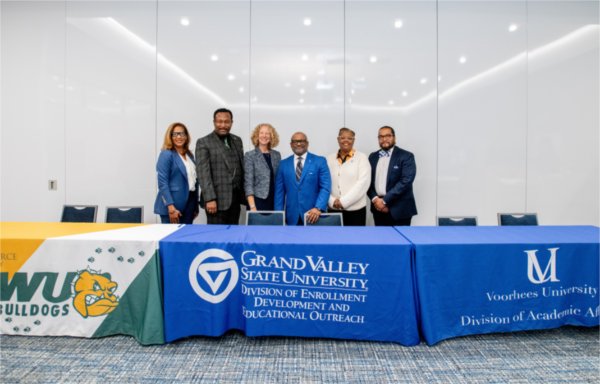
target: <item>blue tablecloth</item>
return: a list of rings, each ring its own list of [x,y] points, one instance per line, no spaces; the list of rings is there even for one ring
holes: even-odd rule
[[[445,339],[463,335],[551,328],[567,325],[599,326],[599,228],[590,226],[529,227],[397,227],[398,231],[415,245],[415,275],[422,333],[427,343],[433,344]]]
[[[231,329],[243,330],[248,336],[275,335],[392,341],[405,345],[414,345],[419,343],[411,263],[411,246],[394,228],[222,226],[190,225],[161,240],[160,249],[164,286],[165,338],[167,342],[191,335],[218,336]]]

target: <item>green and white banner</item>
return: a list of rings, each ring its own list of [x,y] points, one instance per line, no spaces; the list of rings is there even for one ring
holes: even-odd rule
[[[178,225],[130,225],[63,223],[1,223],[0,303],[0,332],[4,334],[25,335],[62,335],[84,337],[99,337],[117,334],[133,335],[141,344],[159,344],[164,342],[160,264],[158,254],[158,241],[178,229]]]

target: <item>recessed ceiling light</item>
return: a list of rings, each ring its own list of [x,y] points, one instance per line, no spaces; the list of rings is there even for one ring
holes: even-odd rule
[[[307,76],[305,75],[301,75],[300,77],[300,81],[304,81],[303,82],[307,80]]]
[[[513,32],[517,30],[518,30],[518,25],[513,23],[513,24],[510,25],[508,29],[510,31],[508,32]]]
[[[227,77],[227,79],[231,81],[235,80],[235,78],[236,78],[234,74],[229,74]]]
[[[239,88],[239,92],[242,93],[245,91],[244,87],[242,86],[240,87]]]
[[[310,26],[312,24],[312,20],[311,19],[307,17],[308,18],[304,18],[303,22],[304,26]]]
[[[214,54],[213,53],[210,57],[210,60],[214,62],[218,61],[219,59],[218,55]]]
[[[370,56],[369,61],[372,63],[376,63],[378,59],[377,58],[377,57],[373,55],[374,56]]]
[[[466,63],[467,59],[465,56],[461,56],[459,59],[459,62],[462,64]]]
[[[402,94],[403,97],[407,97],[408,96],[408,92],[407,91],[403,91]]]
[[[403,27],[403,21],[400,19],[396,19],[394,23],[394,27],[398,29]]]
[[[426,78],[422,78],[420,81],[421,84],[426,84],[428,81],[428,79]]]
[[[300,104],[304,103],[304,99],[299,99],[299,103],[302,103]]]
[[[394,105],[394,101],[393,100],[389,100],[388,103],[390,105]]]
[[[189,26],[190,24],[190,20],[186,17],[182,17],[180,20],[180,24],[183,26]]]
[[[438,75],[438,82],[441,82],[442,78],[442,76],[440,75]]]
[[[300,95],[301,94],[305,94],[305,90],[303,88],[299,90]]]
[[[308,56],[307,54],[303,54],[301,58],[303,61],[307,61],[308,60]]]
[[[355,94],[355,90],[353,89],[352,88],[350,92],[353,96]]]

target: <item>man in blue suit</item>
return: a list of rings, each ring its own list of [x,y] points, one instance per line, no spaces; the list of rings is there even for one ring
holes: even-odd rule
[[[416,174],[416,164],[413,154],[396,146],[395,133],[393,127],[385,126],[379,129],[378,138],[380,149],[370,154],[369,159],[372,174],[370,187],[367,194],[371,202],[371,210],[376,226],[410,226],[412,217],[417,214],[416,204],[413,193],[413,184]]]
[[[304,213],[307,213],[307,219],[309,223],[315,223],[319,218],[322,211],[326,210],[331,188],[331,178],[326,158],[307,152],[309,143],[305,134],[301,132],[297,132],[292,135],[290,146],[294,154],[281,161],[276,177],[275,190],[275,210],[283,210],[285,205],[286,219],[286,225],[303,225]]]

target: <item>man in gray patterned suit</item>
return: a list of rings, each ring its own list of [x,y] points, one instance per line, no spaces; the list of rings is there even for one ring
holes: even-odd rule
[[[243,167],[243,144],[241,138],[230,133],[233,122],[232,112],[224,107],[214,112],[213,117],[214,131],[206,136],[198,139],[196,146],[197,173],[201,191],[200,205],[205,209],[208,224],[239,224],[240,206],[245,200],[243,184],[244,180]]]

